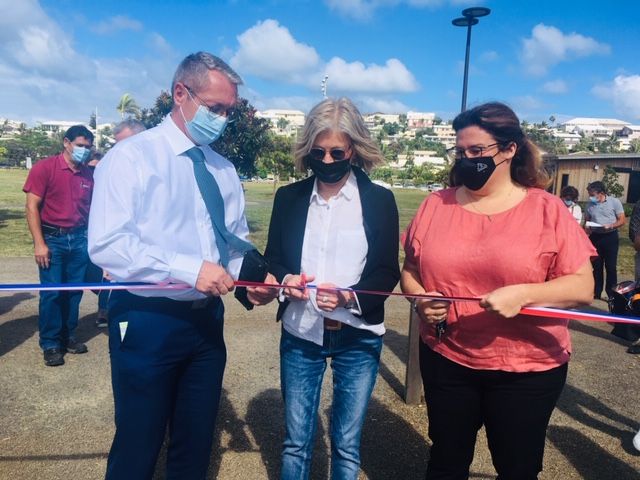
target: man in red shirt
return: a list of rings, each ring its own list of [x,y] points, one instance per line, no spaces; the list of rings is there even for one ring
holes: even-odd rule
[[[63,151],[58,155],[39,160],[30,171],[23,189],[26,194],[26,217],[34,243],[35,260],[38,266],[41,284],[60,283],[78,283],[83,281],[89,259],[87,249],[87,225],[93,186],[93,173],[87,165],[93,144],[93,135],[85,126],[77,125],[68,129],[63,139]],[[87,352],[86,345],[76,340],[74,334],[78,321],[79,305],[83,291],[42,291],[40,295],[39,312],[39,324],[40,346],[44,353],[45,366],[63,365],[65,352],[78,354]]]

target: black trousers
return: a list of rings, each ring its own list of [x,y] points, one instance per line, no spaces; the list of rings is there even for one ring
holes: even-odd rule
[[[595,286],[594,291],[594,297],[600,297],[603,291],[603,287],[609,298],[613,295],[613,289],[617,284],[617,261],[619,245],[618,233],[617,230],[612,232],[602,234],[592,233],[589,237],[597,251],[598,257],[592,259],[592,263]],[[603,270],[603,266],[606,271],[606,282],[604,281]]]
[[[490,451],[499,480],[534,480],[542,469],[542,464],[547,426],[552,412],[565,383],[568,368],[567,364],[542,372],[519,373],[485,370],[475,370],[450,361],[421,342],[420,349],[420,362],[428,413],[429,427],[429,436],[433,443],[426,476],[426,480],[466,480],[469,476],[469,468],[473,458],[477,434],[481,426],[485,426]]]

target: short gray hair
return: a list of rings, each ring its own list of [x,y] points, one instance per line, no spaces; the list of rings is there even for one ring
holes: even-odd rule
[[[146,130],[145,124],[136,119],[132,118],[128,118],[115,125],[112,131],[113,135],[116,135],[122,132],[123,130],[128,129],[133,133],[131,134],[136,134]]]
[[[307,116],[301,133],[294,147],[294,156],[296,167],[300,172],[306,172],[309,167],[307,157],[318,135],[325,132],[334,132],[343,134],[349,137],[353,153],[351,160],[352,164],[360,167],[368,172],[377,165],[384,163],[384,159],[377,144],[372,138],[359,111],[350,99],[344,97],[337,99],[326,99],[314,106]]]
[[[173,94],[176,83],[180,82],[197,92],[205,88],[209,82],[208,72],[212,70],[218,71],[224,74],[230,81],[233,85],[242,85],[243,82],[240,76],[226,63],[221,59],[207,52],[200,51],[189,55],[182,60],[177,69],[174,75],[171,87],[171,94]]]

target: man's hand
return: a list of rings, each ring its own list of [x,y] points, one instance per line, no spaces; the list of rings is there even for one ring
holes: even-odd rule
[[[222,266],[207,261],[203,261],[201,268],[199,272],[195,287],[198,291],[207,295],[221,296],[225,295],[234,289],[234,280]]]
[[[35,245],[34,250],[35,261],[39,267],[44,269],[48,269],[50,264],[50,251],[46,243],[45,243]]]
[[[252,304],[257,305],[265,305],[269,303],[278,296],[278,288],[258,287],[247,287],[247,297]],[[276,278],[270,273],[268,273],[263,283],[277,285]]]

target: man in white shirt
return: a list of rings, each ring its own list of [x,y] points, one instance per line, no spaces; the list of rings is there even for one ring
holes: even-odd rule
[[[200,479],[206,477],[226,358],[223,336],[223,305],[219,297],[232,291],[242,263],[242,254],[233,243],[220,243],[220,225],[203,200],[198,170],[215,179],[219,193],[214,204],[224,209],[220,214],[227,233],[241,243],[248,235],[242,188],[233,164],[209,147],[222,133],[237,99],[237,85],[242,83],[241,78],[219,58],[203,51],[186,57],[177,68],[172,85],[174,107],[162,123],[115,146],[96,169],[94,194],[89,229],[89,250],[92,261],[110,273],[116,281],[185,284],[188,288],[172,290],[114,291],[109,304],[109,335],[116,431],[108,460],[106,479],[151,478],[168,422],[170,426],[170,440],[167,458],[167,478]]]

